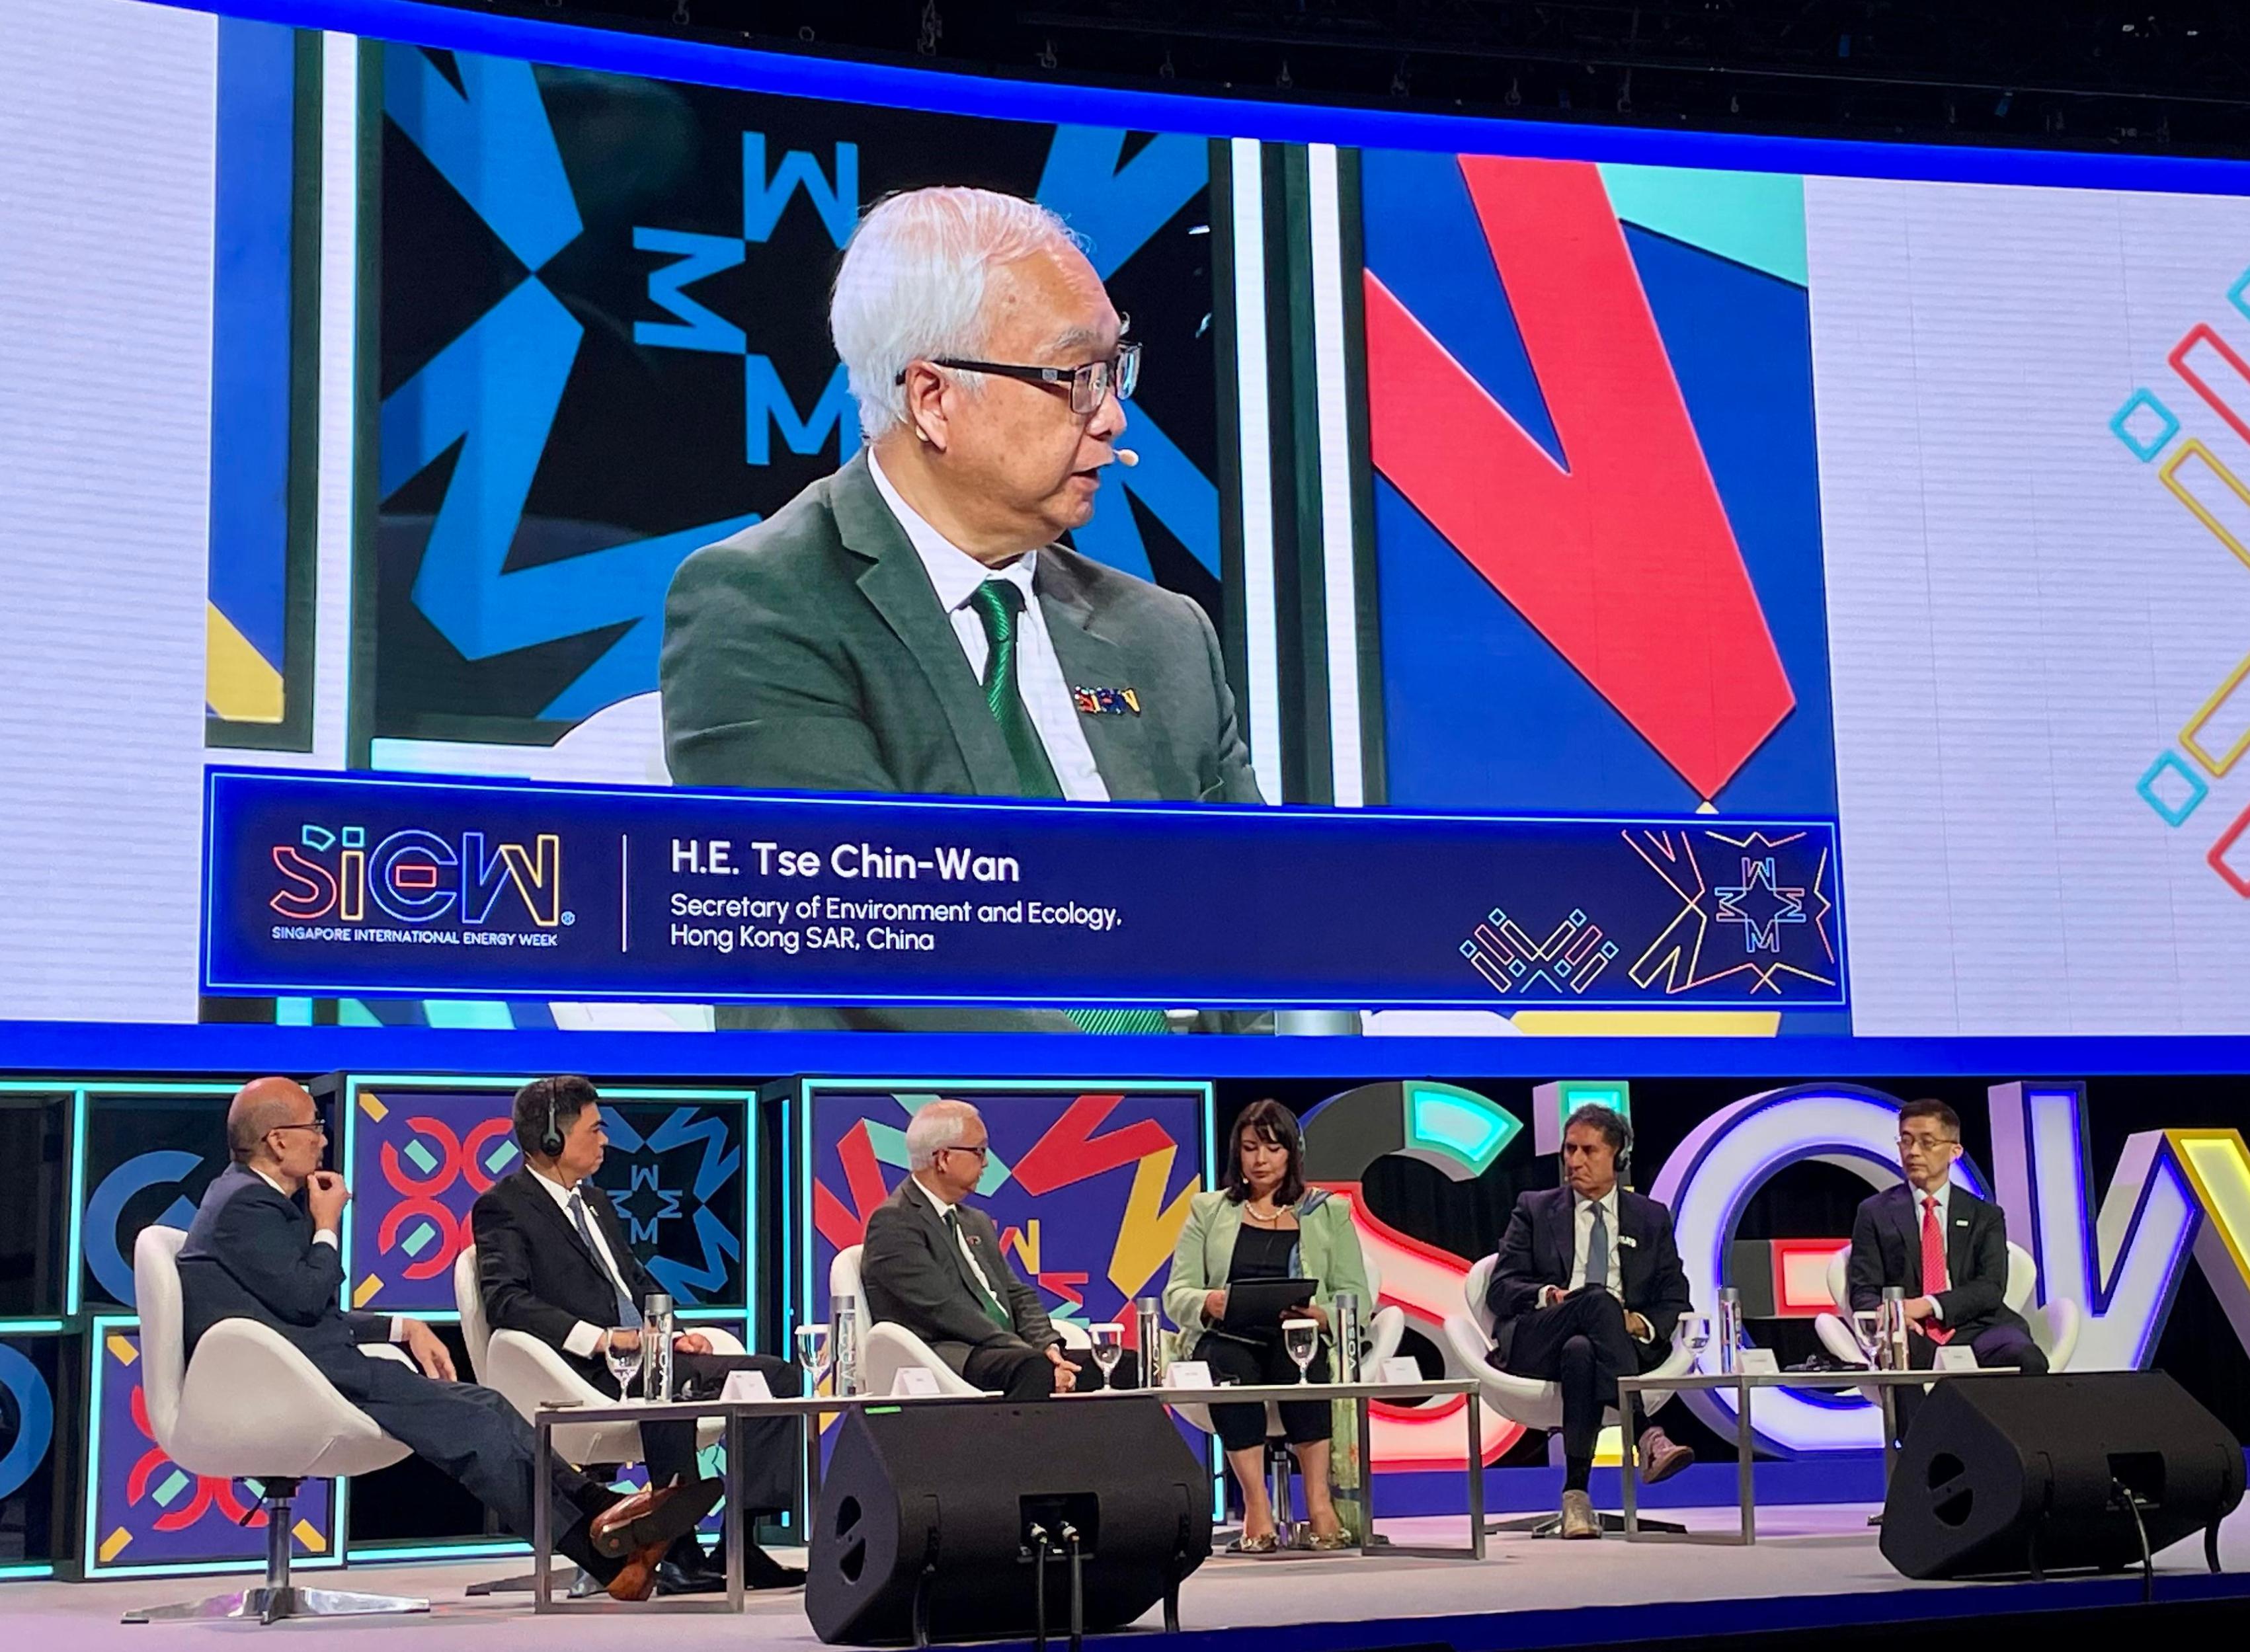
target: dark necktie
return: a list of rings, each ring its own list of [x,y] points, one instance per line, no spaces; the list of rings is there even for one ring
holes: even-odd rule
[[[983,1310],[1002,1330],[1013,1330],[1012,1318],[987,1287],[979,1281],[977,1270],[969,1263],[957,1211],[949,1208],[945,1213],[943,1220],[954,1242],[957,1257],[968,1267],[970,1281],[976,1285]]]
[[[984,582],[970,596],[986,634],[988,653],[982,684],[988,706],[1001,731],[1014,765],[1021,795],[1059,800],[1065,795],[1021,695],[1018,671],[1018,645],[1025,597],[1019,587],[1009,580],[993,579]],[[1082,1030],[1098,1034],[1165,1033],[1170,1028],[1161,1010],[1123,1008],[1081,1008],[1065,1012]]]
[[[1021,796],[1059,800],[1065,795],[1024,702],[1018,685],[1018,647],[1024,597],[1020,588],[1007,580],[992,579],[984,582],[970,596],[988,639],[988,652],[982,683],[987,705],[1008,746]]]
[[[1609,1285],[1609,1229],[1605,1204],[1597,1201],[1592,1204],[1592,1216],[1584,1270],[1584,1286],[1591,1289],[1607,1290]]]
[[[570,1193],[569,1201],[572,1220],[588,1250],[599,1264],[604,1254],[594,1234],[588,1208],[582,1191],[575,1188]],[[621,1327],[638,1326],[642,1324],[642,1317],[630,1296],[625,1291],[613,1272],[606,1266],[602,1270],[611,1286],[615,1300],[616,1325]]]

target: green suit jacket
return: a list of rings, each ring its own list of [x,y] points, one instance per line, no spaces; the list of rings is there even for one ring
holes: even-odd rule
[[[675,575],[667,599],[659,675],[668,767],[676,784],[711,788],[983,795],[1020,795],[1016,772],[999,728],[918,555],[876,486],[865,451],[764,521],[689,556]],[[1112,799],[1260,802],[1213,629],[1193,601],[1053,545],[1039,551],[1033,585],[1067,685],[1134,691],[1139,714],[1081,714],[1081,728]],[[721,1029],[1075,1031],[1059,1010],[828,1006],[721,1007]],[[1208,1013],[1210,1030],[1269,1031],[1270,1015]]]
[[[766,520],[691,555],[676,573],[667,599],[660,676],[667,759],[674,782],[695,787],[975,795],[1021,795],[1008,748],[918,555],[875,485],[865,451]],[[1211,624],[1193,601],[1053,545],[1039,551],[1034,586],[1067,685],[1133,691],[1138,713],[1081,713],[1081,726],[1112,799],[1258,802],[1260,799]]]
[[[1197,1336],[1211,1325],[1204,1313],[1206,1292],[1227,1284],[1236,1242],[1243,1225],[1242,1205],[1230,1199],[1223,1188],[1196,1194],[1176,1247],[1163,1294],[1165,1311],[1183,1333],[1182,1346],[1192,1347]],[[1363,1321],[1373,1313],[1362,1249],[1348,1203],[1321,1188],[1308,1188],[1295,1208],[1300,1230],[1290,1263],[1294,1277],[1315,1280],[1315,1302],[1326,1311],[1338,1291],[1352,1291],[1359,1299]]]

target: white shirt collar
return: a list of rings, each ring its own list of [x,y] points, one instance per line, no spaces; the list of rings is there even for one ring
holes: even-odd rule
[[[868,454],[869,471],[881,496],[901,527],[924,567],[942,609],[950,613],[966,604],[978,587],[990,578],[1005,579],[1021,589],[1027,608],[1033,599],[1037,551],[1028,552],[1004,567],[991,568],[956,546],[907,502],[889,479],[870,448]]]
[[[528,1164],[526,1167],[535,1181],[539,1185],[561,1206],[566,1208],[576,1190],[572,1187],[566,1187],[556,1179]]]
[[[276,1179],[254,1165],[245,1165],[284,1198],[293,1200],[295,1195]]]
[[[1618,1185],[1613,1183],[1609,1191],[1598,1200],[1589,1199],[1573,1190],[1572,1195],[1574,1217],[1597,1205],[1602,1207],[1607,1215],[1614,1220],[1618,1207]]]
[[[1936,1202],[1936,1215],[1941,1222],[1950,1216],[1950,1178],[1932,1194],[1909,1183],[1908,1189],[1912,1198],[1914,1209],[1918,1219],[1922,1208],[1922,1202],[1925,1198],[1934,1197]]]
[[[955,1209],[955,1202],[948,1201],[932,1189],[917,1176],[910,1175],[909,1180],[934,1207],[942,1219]]]

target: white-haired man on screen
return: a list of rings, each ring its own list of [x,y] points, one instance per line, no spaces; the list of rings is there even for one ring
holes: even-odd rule
[[[868,443],[861,453],[763,522],[687,558],[668,595],[660,673],[669,772],[682,785],[798,790],[997,795],[1075,800],[1260,801],[1211,623],[1191,599],[1092,561],[1055,541],[1091,518],[1126,420],[1140,354],[1088,260],[1059,219],[1038,203],[982,189],[935,187],[892,196],[868,213],[843,255],[830,320]],[[761,1024],[914,1026],[913,1011],[757,1012]],[[1097,1030],[1163,1030],[1156,1011],[1108,1011],[1149,1024],[1075,1022]],[[1055,1011],[1029,1011],[995,1024],[1072,1027]]]
[[[990,1154],[987,1129],[974,1106],[953,1099],[927,1103],[909,1123],[906,1136],[911,1173],[868,1219],[860,1272],[872,1321],[899,1324],[922,1338],[947,1365],[973,1385],[1023,1401],[1073,1387],[1078,1374],[1034,1289],[1018,1276],[1004,1255],[992,1220],[964,1201],[980,1183]]]

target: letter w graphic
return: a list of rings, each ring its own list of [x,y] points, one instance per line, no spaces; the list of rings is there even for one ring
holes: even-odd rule
[[[1593,164],[1467,156],[1459,164],[1567,462],[1559,466],[1371,272],[1365,278],[1371,449],[1375,465],[1704,799],[1713,799],[1795,703],[1616,215]]]

